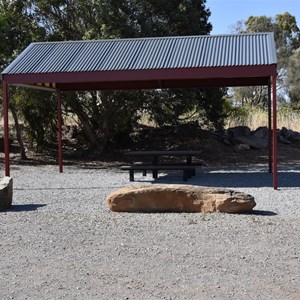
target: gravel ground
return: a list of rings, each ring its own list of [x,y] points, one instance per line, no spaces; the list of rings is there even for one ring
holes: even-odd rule
[[[265,173],[265,167],[237,168],[205,168],[197,170],[197,176],[187,183],[192,184],[233,188],[253,195],[257,203],[254,214],[208,214],[166,213],[152,214],[114,213],[108,210],[105,199],[108,194],[118,188],[129,184],[127,172],[122,172],[117,169],[93,169],[71,166],[65,167],[64,174],[59,174],[57,166],[12,166],[11,175],[14,181],[14,193],[13,208],[0,214],[0,299],[190,299],[300,299],[300,170],[286,169],[279,173],[279,184],[282,188],[277,191],[272,190],[271,174]],[[181,174],[175,172],[159,178],[158,183],[181,183]],[[144,178],[137,173],[137,182],[153,182],[150,175]]]

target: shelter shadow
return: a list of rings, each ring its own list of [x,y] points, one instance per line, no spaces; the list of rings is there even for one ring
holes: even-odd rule
[[[168,173],[164,175],[160,175],[156,180],[150,180],[147,182],[174,184],[186,184],[204,186],[212,187],[229,188],[246,188],[273,187],[272,174],[265,171],[244,172],[242,171],[223,171],[213,172],[207,171],[197,170],[197,175],[193,177],[186,182],[180,180],[181,176],[180,174]],[[278,174],[278,183],[279,188],[295,188],[300,187],[300,172],[280,171]],[[135,181],[139,181],[138,176]],[[146,180],[140,180],[144,182]]]
[[[196,184],[214,187],[219,187],[246,188],[273,187],[272,180],[272,174],[265,172],[250,172],[246,173],[242,172],[228,172],[224,172],[216,173],[200,173],[196,179],[196,183],[194,182],[191,184]],[[279,188],[288,187],[292,188],[296,187],[300,187],[300,173],[296,172],[283,172],[278,172],[278,184]]]

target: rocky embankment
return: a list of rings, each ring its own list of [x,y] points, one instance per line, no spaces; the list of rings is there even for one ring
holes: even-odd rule
[[[238,126],[227,129],[225,132],[214,132],[213,136],[226,145],[236,146],[236,148],[251,149],[249,148],[259,149],[263,149],[268,147],[268,141],[269,129],[266,127],[260,127],[253,131],[249,127],[245,126]],[[284,144],[288,144],[297,143],[300,141],[300,133],[283,127],[277,130],[277,137],[279,142]]]

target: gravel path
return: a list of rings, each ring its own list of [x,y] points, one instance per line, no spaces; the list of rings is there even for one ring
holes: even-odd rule
[[[296,299],[300,299],[300,170],[286,170],[279,174],[279,185],[283,187],[275,192],[271,187],[271,177],[263,167],[249,168],[202,169],[188,184],[233,188],[253,195],[257,203],[254,213],[245,215],[168,213],[152,214],[113,213],[107,209],[105,198],[112,191],[128,184],[128,174],[115,169],[86,169],[73,166],[65,167],[64,174],[59,174],[57,166],[12,166],[11,174],[14,180],[14,197],[12,209],[0,214],[0,299],[150,299]],[[160,183],[181,183],[181,174],[175,172],[159,178]],[[138,174],[135,179],[152,183],[151,175],[145,178]]]

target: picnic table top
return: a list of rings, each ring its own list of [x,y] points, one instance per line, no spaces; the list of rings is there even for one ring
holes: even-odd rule
[[[125,152],[125,155],[130,156],[162,156],[166,155],[173,156],[194,156],[199,155],[203,152],[202,151],[188,150],[161,150],[163,151],[157,150],[153,150],[155,151],[149,150],[151,151],[148,150],[144,151],[131,151]]]

